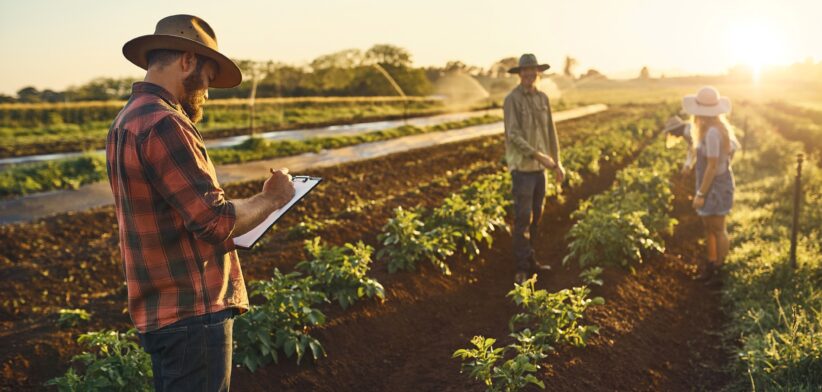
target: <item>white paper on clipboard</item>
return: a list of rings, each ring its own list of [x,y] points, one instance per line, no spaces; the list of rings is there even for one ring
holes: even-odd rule
[[[252,247],[279,219],[282,216],[318,184],[322,181],[322,178],[317,177],[299,176],[295,176],[291,179],[295,187],[295,195],[285,206],[273,212],[261,223],[253,229],[243,235],[233,238],[233,241],[236,246],[247,249]]]

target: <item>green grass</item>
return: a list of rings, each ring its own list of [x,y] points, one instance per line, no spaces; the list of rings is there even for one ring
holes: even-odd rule
[[[299,154],[397,138],[411,135],[455,129],[501,121],[499,116],[484,115],[458,121],[448,122],[426,127],[404,126],[377,131],[359,135],[310,138],[303,141],[269,141],[259,138],[251,138],[236,147],[211,150],[209,155],[215,164],[237,163]],[[80,157],[41,163],[14,165],[0,171],[0,199],[54,190],[76,189],[83,185],[106,179],[105,156],[90,153]]]
[[[70,152],[104,148],[105,138],[111,123],[125,102],[100,102],[94,103],[60,104],[4,104],[0,106],[0,157],[20,156],[59,152]],[[411,98],[406,102],[399,98],[371,97],[363,98],[259,99],[255,105],[255,131],[268,131],[287,128],[336,123],[355,122],[376,119],[433,114],[443,112],[445,108],[440,101],[420,98]],[[246,100],[216,100],[206,103],[203,120],[198,126],[205,139],[249,133],[250,112]]]
[[[98,154],[88,154],[80,157],[41,163],[15,165],[0,171],[0,198],[4,198],[61,189],[76,189],[85,184],[101,181],[106,178],[105,158]]]
[[[737,347],[737,355],[733,365],[736,377],[731,390],[771,390],[816,391],[822,386],[822,269],[822,171],[811,162],[803,168],[804,191],[797,256],[798,268],[793,269],[789,262],[789,245],[792,211],[792,198],[796,153],[802,151],[802,144],[785,141],[765,119],[769,115],[761,116],[761,107],[746,113],[752,121],[748,124],[756,140],[744,159],[736,163],[737,187],[734,210],[729,217],[732,247],[724,268],[726,274],[723,291],[723,302],[730,319],[727,335],[731,347]]]
[[[332,149],[359,144],[379,141],[420,134],[462,128],[501,121],[502,117],[485,115],[458,121],[454,121],[425,127],[420,127],[409,125],[356,135],[313,138],[301,141],[270,141],[259,138],[251,138],[234,148],[218,149],[208,152],[211,159],[217,164],[224,164],[245,162],[299,154],[310,152],[318,152],[324,149]]]

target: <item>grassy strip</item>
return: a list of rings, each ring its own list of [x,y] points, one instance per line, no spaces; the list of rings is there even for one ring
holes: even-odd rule
[[[259,138],[251,138],[236,147],[223,149],[216,149],[208,153],[210,157],[216,164],[238,163],[294,155],[311,152],[318,152],[325,149],[332,149],[365,143],[374,142],[414,135],[462,128],[501,121],[502,117],[496,116],[484,115],[457,121],[453,121],[425,127],[418,127],[410,125],[354,135],[312,138],[305,140],[290,140],[270,141]]]
[[[295,155],[308,152],[318,152],[324,149],[330,149],[370,142],[386,140],[412,135],[455,129],[501,121],[501,117],[485,115],[459,121],[448,122],[427,127],[403,126],[359,135],[312,138],[302,141],[269,141],[259,138],[252,138],[240,145],[235,147],[210,151],[209,155],[215,164],[237,163]],[[53,190],[76,189],[83,185],[103,180],[107,177],[104,156],[89,154],[79,158],[72,158],[42,163],[14,165],[0,171],[0,198],[6,198]]]
[[[109,125],[125,103],[119,102],[106,103],[102,102],[92,105],[52,104],[0,105],[0,157],[19,156],[48,153],[78,151],[103,148]],[[440,101],[425,99],[410,99],[407,103],[398,99],[374,99],[323,100],[312,99],[294,100],[258,100],[255,106],[255,130],[262,131],[346,122],[359,122],[364,120],[397,117],[406,115],[415,116],[439,113],[445,110]],[[203,120],[197,127],[206,139],[217,137],[247,134],[249,125],[249,110],[245,103],[229,100],[207,102]]]
[[[107,177],[104,156],[96,154],[87,154],[80,157],[40,163],[15,165],[0,171],[0,198],[4,198],[54,190],[67,189],[76,189],[83,185],[103,180]]]
[[[822,290],[822,196],[822,171],[811,162],[803,166],[803,188],[804,192],[797,257],[798,269],[791,269],[788,258],[795,170],[795,155],[804,148],[798,143],[787,142],[774,132],[774,127],[762,118],[770,120],[770,113],[761,114],[759,110],[749,113],[751,131],[755,131],[755,145],[736,166],[737,186],[734,210],[730,216],[730,230],[733,234],[731,251],[724,267],[723,303],[731,317],[726,337],[738,352],[733,367],[737,376],[733,390],[770,390],[815,391],[822,387]]]
[[[773,125],[783,137],[789,140],[798,141],[802,142],[807,153],[814,155],[817,162],[822,162],[822,112],[810,109],[793,106],[783,102],[772,102],[772,109],[762,105],[759,113]]]

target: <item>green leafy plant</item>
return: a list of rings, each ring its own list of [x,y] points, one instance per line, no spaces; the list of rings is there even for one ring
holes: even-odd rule
[[[73,368],[69,368],[63,376],[52,379],[46,382],[45,386],[56,386],[59,391],[149,391],[153,390],[152,377],[152,369],[150,356],[141,349],[135,341],[137,332],[133,329],[123,333],[112,331],[93,332],[81,335],[78,339],[78,343],[94,351],[84,352],[71,358],[73,362],[81,362],[85,369],[83,373],[77,373]]]
[[[316,282],[311,277],[303,277],[297,272],[283,274],[276,268],[273,277],[268,280],[251,282],[251,294],[262,296],[265,300],[263,304],[254,306],[247,312],[235,319],[234,330],[234,362],[245,366],[252,372],[272,360],[277,363],[279,357],[277,352],[281,351],[289,358],[296,354],[298,364],[307,352],[316,360],[326,355],[318,340],[309,335],[310,327],[325,323],[325,315],[313,306],[328,301],[325,294],[315,289]]]
[[[584,313],[590,306],[603,304],[604,300],[600,296],[589,300],[587,287],[578,287],[553,293],[535,289],[537,276],[535,275],[522,284],[515,284],[515,288],[507,294],[524,311],[513,316],[509,322],[510,336],[515,341],[503,348],[494,348],[495,339],[476,336],[471,340],[472,348],[456,350],[451,357],[463,360],[461,371],[468,371],[471,378],[484,383],[487,391],[519,391],[531,384],[544,388],[544,383],[534,375],[539,369],[539,363],[555,345],[568,344],[574,346],[584,346],[590,335],[598,333],[598,326],[584,324]]]
[[[509,322],[509,328],[514,332],[521,326],[534,331],[535,343],[548,351],[554,344],[568,344],[574,346],[584,346],[588,338],[593,334],[598,333],[598,326],[583,324],[585,311],[591,306],[604,304],[604,299],[600,297],[588,298],[591,290],[584,286],[565,289],[552,293],[545,290],[535,290],[535,284],[538,277],[535,275],[521,284],[515,284],[515,288],[507,294],[523,311],[513,316]]]
[[[91,314],[82,309],[60,309],[58,312],[59,316],[57,322],[58,326],[65,328],[78,326],[79,324],[89,322]]]
[[[604,282],[601,277],[603,271],[603,267],[592,267],[584,270],[578,275],[586,285],[593,285],[602,286]]]
[[[544,353],[534,349],[532,344],[528,343],[524,345],[513,344],[502,348],[494,348],[495,339],[476,336],[471,340],[472,348],[456,350],[451,357],[463,359],[462,371],[467,371],[472,379],[483,382],[488,392],[505,392],[521,390],[530,384],[545,388],[544,383],[533,375],[540,368],[536,363],[539,359],[544,358]],[[513,358],[506,360],[499,365],[496,364],[508,353],[515,353]]]
[[[460,251],[472,259],[480,253],[480,247],[483,242],[489,246],[493,246],[493,238],[492,234],[496,228],[508,228],[505,221],[506,209],[510,202],[506,197],[505,186],[510,183],[510,173],[500,173],[485,177],[464,188],[458,193],[452,195],[444,201],[442,206],[434,210],[425,224],[426,227],[450,228],[441,232],[452,235]]]
[[[370,267],[373,248],[359,241],[356,245],[346,243],[343,247],[322,247],[320,236],[305,242],[305,249],[312,259],[298,263],[296,268],[308,273],[314,278],[315,288],[325,293],[332,299],[337,301],[340,305],[344,309],[363,297],[384,299],[384,288],[379,282],[365,276]]]
[[[417,210],[409,210],[399,207],[394,210],[394,217],[390,218],[382,229],[382,233],[377,236],[383,247],[377,252],[377,259],[386,260],[389,273],[393,273],[399,270],[415,270],[418,262],[424,259],[428,260],[445,275],[451,275],[450,267],[445,263],[445,259],[454,253],[455,247],[452,241],[453,235],[445,228],[434,228],[428,231],[424,231],[424,223],[420,218],[423,211]]]

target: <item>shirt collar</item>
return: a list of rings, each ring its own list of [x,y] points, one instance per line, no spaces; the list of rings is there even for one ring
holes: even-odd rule
[[[163,99],[170,105],[179,111],[183,110],[177,98],[167,90],[160,86],[149,82],[135,82],[132,86],[132,94],[146,93],[155,95]]]
[[[529,90],[522,86],[522,84],[518,84],[517,87],[522,94],[527,95],[531,95],[536,93],[537,91],[537,89]]]

